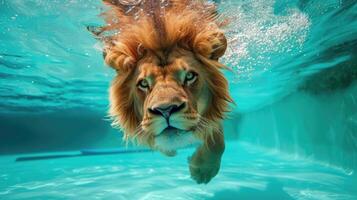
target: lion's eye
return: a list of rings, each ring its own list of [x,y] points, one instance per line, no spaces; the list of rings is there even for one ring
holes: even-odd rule
[[[148,89],[149,87],[149,82],[145,79],[143,79],[139,81],[137,85],[139,89],[144,90],[144,91]]]
[[[197,74],[194,72],[191,71],[187,73],[185,77],[185,84],[188,85],[192,84],[197,78]]]

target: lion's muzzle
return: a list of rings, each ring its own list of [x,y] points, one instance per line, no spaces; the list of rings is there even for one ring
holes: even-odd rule
[[[186,103],[184,102],[179,104],[178,103],[174,103],[164,104],[159,105],[152,108],[149,108],[149,112],[154,115],[160,115],[165,118],[165,119],[169,127],[170,125],[169,119],[172,114],[179,112],[185,108],[186,107]]]

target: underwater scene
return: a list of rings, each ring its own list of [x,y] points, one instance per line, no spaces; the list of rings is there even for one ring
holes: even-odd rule
[[[117,74],[126,73],[115,67],[109,59],[112,52],[105,46],[108,38],[119,37],[125,31],[99,37],[100,27],[108,23],[104,13],[113,6],[115,12],[120,13],[119,4],[125,7],[125,15],[141,5],[159,5],[161,10],[168,9],[166,14],[176,6],[196,0],[172,1],[175,6],[170,7],[170,0],[0,0],[0,200],[35,199],[87,199],[124,200],[128,199],[213,200],[299,200],[357,200],[357,0],[216,0],[207,2],[208,8],[215,7],[214,18],[225,23],[222,27],[226,40],[226,49],[218,61],[227,67],[218,68],[227,81],[232,101],[222,123],[222,131],[224,135],[224,153],[219,155],[218,171],[212,172],[211,177],[197,178],[193,173],[204,173],[191,168],[195,157],[198,163],[213,157],[196,156],[203,144],[193,142],[188,145],[175,144],[182,142],[178,135],[173,144],[164,140],[165,149],[128,141],[125,127],[131,119],[121,119],[125,112],[113,119],[115,94],[111,86],[119,82],[123,87],[127,84],[116,80]],[[163,110],[149,108],[148,113],[164,116],[168,124],[168,134],[175,131]],[[184,79],[190,84],[202,79],[199,73],[187,73]],[[139,81],[137,87],[147,93],[151,81]],[[145,26],[128,23],[124,26],[129,30],[144,29]],[[214,120],[207,120],[199,130],[210,127],[215,131]],[[206,104],[207,109],[221,108],[213,99]],[[168,113],[179,112],[181,105],[175,106]],[[178,23],[173,23],[173,32],[180,32]],[[210,85],[221,85],[220,80],[214,79]],[[211,52],[210,60],[218,66],[216,59]],[[165,88],[165,92],[172,94],[178,91]],[[147,14],[148,18],[155,16],[155,12]],[[206,144],[213,147],[217,140]],[[184,141],[193,139],[186,134]],[[125,22],[126,18],[119,18],[119,22]],[[119,42],[115,41],[111,44],[120,46]],[[140,52],[141,44],[134,51]],[[178,19],[186,17],[183,12]],[[199,9],[194,6],[188,10]]]

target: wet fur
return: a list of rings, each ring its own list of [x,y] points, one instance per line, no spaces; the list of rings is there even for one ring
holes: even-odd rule
[[[115,0],[103,0],[111,8],[103,14],[107,25],[93,31],[105,44],[104,53],[105,62],[118,72],[110,88],[110,114],[113,119],[113,124],[123,128],[125,140],[134,139],[141,143],[170,155],[170,151],[155,146],[155,132],[152,125],[155,121],[145,110],[162,99],[174,102],[176,97],[188,102],[188,106],[179,119],[184,119],[184,128],[192,128],[192,134],[204,143],[196,152],[190,160],[190,169],[192,177],[199,183],[206,183],[218,173],[220,159],[224,149],[223,133],[220,124],[228,107],[228,103],[232,101],[228,91],[228,83],[220,70],[226,67],[217,61],[223,55],[227,46],[226,38],[220,28],[224,21],[220,21],[214,6],[203,1],[195,0],[168,0],[164,1],[146,0],[135,6],[126,6]],[[184,89],[171,78],[167,80],[159,77],[173,76],[174,71],[183,70],[185,65],[189,68],[194,66],[200,77],[199,82],[192,88]],[[147,94],[138,91],[136,84],[138,77],[148,73],[155,77],[156,84],[160,84],[161,78],[172,91],[167,93],[155,88]],[[113,35],[113,31],[118,33]]]

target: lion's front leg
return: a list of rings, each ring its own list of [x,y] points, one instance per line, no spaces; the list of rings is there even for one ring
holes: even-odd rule
[[[189,160],[189,167],[192,178],[199,184],[203,183],[207,184],[214,176],[216,176],[220,168],[221,159],[222,153],[223,155],[225,145],[224,144],[224,139],[222,133],[214,133],[212,138],[208,137],[204,143],[198,148]]]

